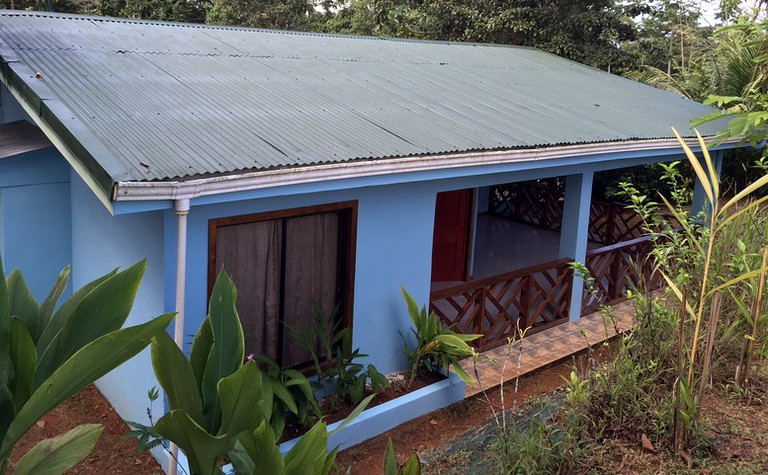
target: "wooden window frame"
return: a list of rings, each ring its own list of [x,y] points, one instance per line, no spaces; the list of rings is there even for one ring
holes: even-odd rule
[[[209,301],[217,275],[215,266],[216,262],[216,232],[220,227],[266,221],[307,216],[331,212],[343,212],[347,213],[345,225],[340,226],[339,245],[345,252],[341,253],[343,262],[340,270],[342,274],[341,299],[342,326],[352,331],[354,319],[353,315],[357,229],[358,200],[354,200],[328,204],[308,206],[290,209],[210,219],[209,226],[207,301]]]

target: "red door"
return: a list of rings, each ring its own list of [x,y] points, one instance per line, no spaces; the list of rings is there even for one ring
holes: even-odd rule
[[[472,189],[438,193],[437,198],[435,216],[435,225],[433,241],[432,272],[432,281],[452,281],[467,280],[469,271],[469,254],[471,235],[471,225]]]

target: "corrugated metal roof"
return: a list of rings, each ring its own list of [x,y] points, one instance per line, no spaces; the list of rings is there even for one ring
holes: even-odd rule
[[[85,167],[101,167],[114,182],[169,179],[365,159],[672,137],[670,124],[690,137],[689,120],[713,110],[686,99],[530,48],[325,35],[50,14],[5,11],[0,13],[0,51],[4,80],[24,93],[26,101],[41,112],[78,156],[90,155],[95,162]],[[716,130],[712,125],[701,130],[709,135]]]

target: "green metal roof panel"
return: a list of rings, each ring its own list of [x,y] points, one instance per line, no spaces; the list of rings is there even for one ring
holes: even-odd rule
[[[689,121],[713,109],[665,92],[530,48],[340,36],[151,22],[68,15],[5,11],[0,13],[0,51],[5,81],[27,91],[26,101],[42,106],[70,131],[73,149],[97,162],[114,181],[158,180],[365,159],[672,137],[670,124],[690,137]],[[701,133],[713,134],[718,126],[710,124]]]

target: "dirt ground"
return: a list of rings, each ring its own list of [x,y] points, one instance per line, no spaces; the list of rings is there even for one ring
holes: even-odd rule
[[[59,435],[81,424],[96,423],[104,425],[104,430],[92,454],[69,472],[70,474],[91,475],[148,475],[163,474],[162,469],[148,453],[136,454],[136,440],[124,440],[120,437],[130,430],[105,399],[94,386],[89,386],[48,413],[30,430],[14,448],[12,461],[16,460],[36,443],[41,440]]]
[[[121,438],[129,429],[94,386],[90,386],[46,415],[15,447],[13,461],[40,440],[58,435],[78,425],[88,423],[99,423],[105,425],[105,429],[92,454],[83,462],[71,470],[69,474],[90,475],[114,474],[119,475],[158,475],[164,472],[149,454],[136,454],[136,440],[125,440]],[[352,474],[381,474],[388,436],[392,438],[399,458],[404,459],[413,451],[421,453],[437,446],[463,432],[474,424],[487,420],[492,414],[487,402],[476,396],[398,427],[382,435],[340,453],[337,459],[343,474],[349,466]],[[563,379],[570,371],[569,363],[551,367],[521,380],[517,399],[521,402],[530,396],[550,391],[562,385]],[[499,392],[497,388],[489,392],[492,401],[499,406]],[[507,387],[507,407],[512,403],[513,397],[512,387]]]
[[[472,427],[485,421],[492,417],[491,408],[482,395],[478,395],[395,428],[375,438],[341,452],[337,458],[342,474],[350,466],[352,475],[381,475],[388,437],[392,439],[398,459],[401,463],[414,451],[420,455],[449,441]],[[570,373],[570,365],[560,364],[541,371],[530,377],[521,379],[518,391],[518,402],[521,403],[529,397],[551,391],[563,385],[563,378]],[[514,387],[510,384],[505,389],[505,406],[511,407],[514,397]],[[501,407],[499,388],[488,391],[490,400],[496,407]]]
[[[628,474],[644,473],[653,474],[735,474],[768,473],[768,414],[765,387],[753,392],[754,396],[748,399],[722,386],[712,390],[702,409],[709,424],[713,449],[707,455],[696,458],[696,467],[690,469],[678,458],[662,453],[656,454],[644,452],[639,446],[612,446],[613,455],[606,462],[607,473]],[[388,438],[392,438],[400,462],[415,451],[425,461],[425,473],[464,473],[460,460],[433,461],[427,456],[430,451],[493,416],[488,402],[479,395],[400,426],[380,436],[341,452],[337,458],[342,473],[361,474],[381,474]],[[134,441],[120,438],[129,430],[95,387],[88,387],[45,416],[16,447],[16,456],[38,440],[60,434],[77,425],[85,423],[100,423],[105,425],[105,430],[92,455],[72,470],[71,474],[94,475],[108,474],[153,475],[163,473],[157,463],[147,454],[136,454]],[[528,398],[552,391],[561,386],[577,359],[571,359],[520,379],[516,402],[521,405]],[[514,382],[505,387],[505,407],[510,408],[514,402]],[[496,388],[489,391],[490,403],[500,407],[500,391]],[[597,358],[603,360],[609,357],[609,351]]]

